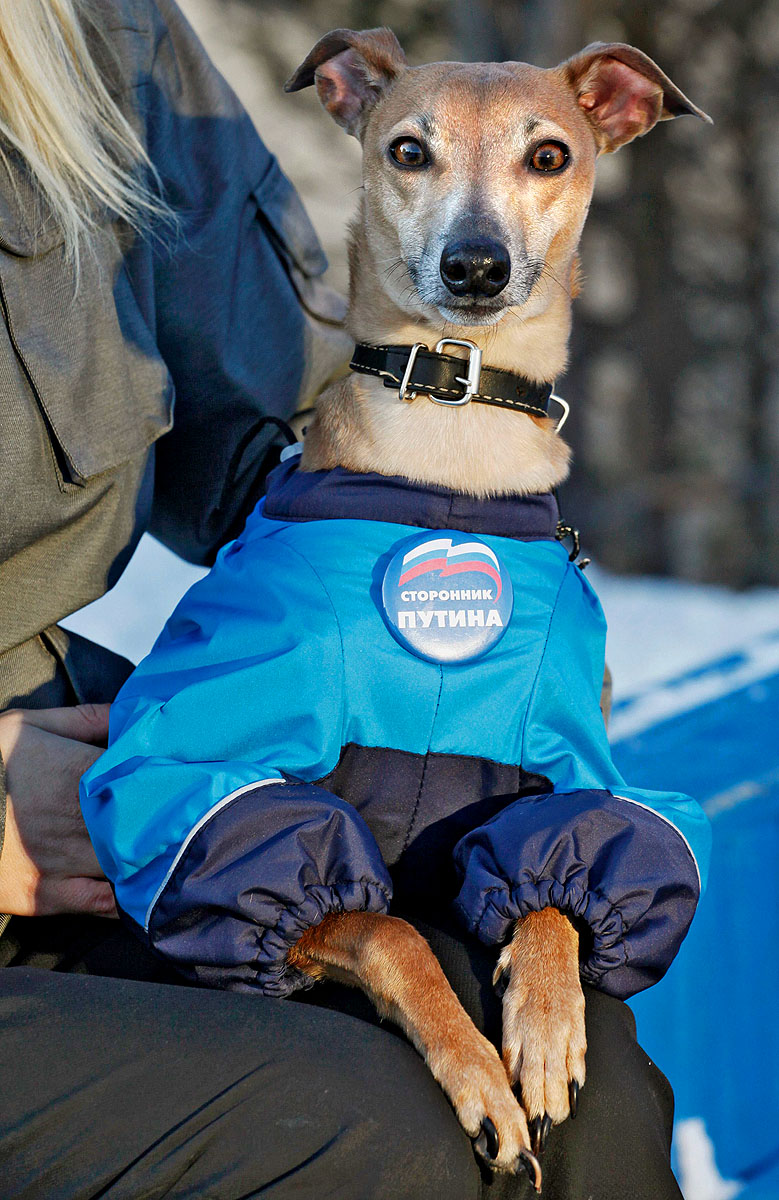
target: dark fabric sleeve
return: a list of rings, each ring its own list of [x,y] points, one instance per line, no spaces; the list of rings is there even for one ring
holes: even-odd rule
[[[174,427],[158,444],[151,531],[188,560],[211,563],[219,546],[237,533],[262,492],[265,473],[278,459],[279,438],[276,427],[263,419],[269,414],[289,419],[303,398],[312,396],[348,357],[349,343],[339,323],[344,303],[318,280],[328,264],[296,192],[264,145],[231,89],[209,61],[199,41],[172,0],[159,0],[156,9],[152,67],[136,91],[149,155],[160,176],[165,196],[179,218],[177,232],[162,231],[150,270],[148,254],[129,251],[128,270],[143,309],[155,313],[157,343],[175,384]]]
[[[0,755],[0,853],[1,855],[4,842],[7,804],[7,799],[5,773],[5,765]],[[3,917],[0,913],[0,926],[4,927]],[[2,932],[2,928],[0,928],[0,933]]]
[[[349,804],[316,785],[287,781],[248,790],[214,813],[184,845],[149,917],[148,942],[190,978],[201,984],[233,990],[257,990],[268,996],[283,997],[297,988],[310,986],[313,981],[287,964],[287,953],[305,931],[331,912],[358,911],[387,912],[391,895],[391,881],[374,839],[361,817]]]
[[[583,790],[520,799],[459,842],[453,853],[463,883],[455,906],[468,928],[486,943],[503,944],[511,935],[514,922],[531,912],[554,906],[571,917],[582,933],[582,980],[622,1000],[652,985],[666,972],[690,926],[701,890],[696,864],[687,842],[670,822],[645,807],[603,791]]]

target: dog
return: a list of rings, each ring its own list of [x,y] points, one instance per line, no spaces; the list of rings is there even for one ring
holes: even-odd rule
[[[390,30],[335,30],[321,39],[284,87],[290,92],[314,85],[324,108],[363,148],[363,198],[351,230],[349,328],[358,344],[476,343],[485,361],[542,382],[553,381],[565,368],[572,300],[578,294],[578,245],[593,190],[595,159],[648,132],[657,121],[688,113],[709,121],[642,52],[625,45],[594,44],[552,71],[523,64],[434,64],[412,69]],[[409,926],[385,915],[352,913],[330,916],[303,935],[291,954],[297,967],[314,978],[340,978],[362,988],[381,1011],[399,1024],[426,1059],[468,1132],[475,1138],[487,1121],[490,1136],[481,1142],[498,1168],[510,1169],[522,1155],[538,1190],[542,1152],[549,1128],[574,1111],[585,1068],[584,998],[579,980],[579,939],[575,925],[554,907],[518,920],[511,942],[501,951],[494,977],[503,984],[503,1064],[468,1022],[426,944]],[[568,475],[570,451],[557,433],[556,421],[531,414],[519,416],[471,405],[452,413],[423,395],[391,404],[381,379],[354,375],[323,393],[307,433],[300,469],[314,471],[340,466],[442,485],[480,497],[550,491]],[[524,1114],[506,1085],[520,1085]]]
[[[148,943],[200,983],[280,994],[324,978],[359,986],[418,1048],[482,1157],[497,1171],[526,1170],[540,1191],[542,1151],[551,1126],[574,1114],[585,1076],[584,979],[622,998],[656,981],[672,960],[696,909],[704,821],[691,800],[627,788],[612,765],[599,706],[605,634],[597,600],[557,539],[554,490],[570,468],[551,382],[563,371],[578,273],[577,248],[592,193],[596,159],[673,116],[704,115],[642,52],[621,44],[594,44],[551,71],[519,63],[409,65],[392,32],[336,30],[320,40],[286,85],[288,92],[314,85],[328,113],[363,146],[363,190],[351,232],[349,328],[357,344],[350,374],[320,395],[298,464],[289,459],[271,476],[266,499],[205,580],[194,586],[113,705],[110,748],[82,781],[82,810],[124,918]],[[455,904],[471,932],[498,948],[494,984],[502,991],[503,1055],[475,1029],[422,935],[390,911],[388,862],[402,865],[424,891],[445,838],[463,882]]]

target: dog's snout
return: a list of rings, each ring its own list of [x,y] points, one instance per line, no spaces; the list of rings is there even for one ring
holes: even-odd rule
[[[440,275],[448,290],[457,296],[472,295],[491,297],[500,293],[509,281],[511,270],[511,260],[507,248],[498,241],[488,239],[484,240],[463,240],[446,245],[442,254],[440,264]]]

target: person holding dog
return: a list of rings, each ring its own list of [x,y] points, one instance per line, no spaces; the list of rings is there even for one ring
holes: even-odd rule
[[[392,1036],[334,1013],[160,984],[172,976],[134,946],[119,925],[78,810],[77,779],[106,743],[108,706],[132,664],[58,627],[57,620],[101,594],[117,579],[146,527],[191,559],[205,562],[242,524],[278,454],[268,412],[288,417],[347,357],[339,299],[318,282],[325,260],[295,193],[173,3],[129,0],[97,6],[70,0],[1,0],[0,13],[0,230],[2,429],[0,436],[0,752],[4,764],[5,836],[0,864],[1,960],[0,1191],[4,1197],[195,1195],[231,1198],[273,1188],[274,1195],[414,1197],[417,1180],[430,1171],[440,1177],[438,1196],[471,1197],[479,1183],[470,1149],[416,1054]]]
[[[4,1048],[0,1113],[0,1171],[7,1196],[245,1195],[446,1198],[527,1194],[527,1180],[480,1176],[468,1142],[442,1094],[414,1051],[333,987],[307,1006],[191,988],[112,921],[113,896],[98,866],[78,809],[77,783],[106,742],[108,709],[131,664],[58,626],[58,621],[114,585],[146,528],[191,560],[207,563],[241,528],[278,456],[273,416],[290,417],[303,398],[315,395],[347,355],[338,302],[319,281],[325,262],[296,195],[226,84],[214,70],[173,0],[114,0],[97,8],[84,0],[0,0],[0,371],[3,381],[0,613],[0,751],[5,835],[0,856],[0,1023]],[[547,1195],[574,1198],[606,1180],[598,1195],[679,1196],[668,1162],[672,1100],[667,1083],[637,1046],[628,1009],[605,996],[591,1016],[587,1102],[546,1151]],[[463,988],[474,990],[489,964],[468,956],[455,932],[425,929]],[[327,1009],[352,1009],[360,1021]]]

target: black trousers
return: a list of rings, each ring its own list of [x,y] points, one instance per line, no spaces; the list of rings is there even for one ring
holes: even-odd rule
[[[259,1195],[302,1200],[479,1200],[527,1200],[534,1194],[527,1179],[492,1176],[477,1165],[471,1145],[420,1057],[389,1024],[379,1028],[373,1009],[361,994],[336,985],[322,984],[289,1002],[177,986],[178,979],[116,924],[89,917],[13,920],[5,938],[7,969],[0,971],[0,1197],[4,1200],[138,1200],[160,1197],[230,1200]],[[553,1129],[543,1160],[545,1200],[680,1200],[669,1162],[673,1101],[669,1084],[636,1043],[632,1015],[621,1002],[587,991],[588,1073],[576,1120]],[[444,918],[431,923],[412,918],[429,940],[475,1023],[499,1043],[500,1011],[489,981],[494,955],[463,939]]]

